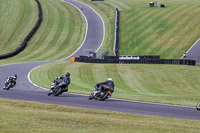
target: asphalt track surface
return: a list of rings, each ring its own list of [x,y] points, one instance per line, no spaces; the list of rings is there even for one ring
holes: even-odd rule
[[[38,62],[24,63],[5,65],[0,66],[0,86],[3,88],[5,81],[7,77],[16,73],[19,76],[17,84],[15,88],[11,88],[8,92],[0,88],[0,98],[12,99],[28,101],[33,101],[52,104],[56,104],[76,107],[103,110],[115,111],[128,113],[132,113],[144,115],[157,116],[173,118],[185,119],[196,120],[200,120],[200,112],[195,109],[195,108],[166,105],[147,103],[111,99],[104,101],[88,100],[88,96],[74,94],[70,94],[66,93],[61,95],[57,97],[51,96],[47,96],[48,90],[43,89],[35,86],[31,83],[29,81],[27,76],[32,69],[43,64],[50,63],[52,62]],[[65,2],[72,4],[78,8],[83,8],[82,12],[87,20],[88,24],[88,28],[85,40],[83,44],[72,56],[77,56],[83,54],[83,49],[90,49],[92,48],[95,52],[99,48],[102,43],[104,34],[104,25],[100,17],[95,13],[93,9],[82,3],[77,2],[72,0],[65,0]],[[75,89],[74,87],[69,89]],[[64,59],[68,60],[69,58]]]
[[[198,39],[193,45],[186,53],[186,55],[184,59],[187,59],[196,60],[196,63],[200,64],[200,39]]]

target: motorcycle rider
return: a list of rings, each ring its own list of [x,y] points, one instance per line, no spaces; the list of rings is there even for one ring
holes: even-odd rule
[[[8,82],[11,82],[13,87],[15,87],[17,80],[17,74],[13,75],[15,76],[9,76],[6,81],[6,85]],[[5,89],[5,85],[3,88]]]
[[[66,74],[62,76],[57,78],[58,79],[61,79],[60,83],[57,79],[56,81],[56,84],[58,84],[58,88],[59,86],[63,88],[62,93],[61,91],[60,96],[63,92],[67,92],[68,91],[68,87],[70,83],[70,74],[68,71]]]
[[[96,85],[100,87],[97,88],[100,90],[101,93],[103,90],[108,91],[108,89],[111,89],[114,93],[114,86],[115,86],[113,81],[112,78],[108,78],[105,82],[101,82]]]

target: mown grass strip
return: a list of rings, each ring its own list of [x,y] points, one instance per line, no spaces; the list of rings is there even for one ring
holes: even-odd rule
[[[37,0],[34,1],[36,2],[38,7],[38,11],[39,13],[37,22],[30,32],[29,33],[25,38],[23,42],[15,49],[5,54],[1,55],[0,54],[0,59],[4,59],[9,58],[15,56],[21,52],[26,48],[29,41],[34,35],[36,33],[40,26],[42,22],[43,18],[42,8],[40,2]]]
[[[22,0],[18,0],[14,1],[10,0],[5,0],[7,1],[1,1],[0,8],[0,17],[1,15],[0,22],[0,53],[1,55],[9,52],[15,49],[20,45],[36,23],[38,19],[38,9],[37,4],[35,1],[31,0],[32,1]]]
[[[107,132],[123,133],[138,132],[181,132],[185,133],[190,132],[199,132],[200,128],[200,121],[185,120],[166,118],[146,116],[137,115],[133,114],[120,113],[111,111],[102,111],[87,109],[83,109],[58,105],[45,104],[41,103],[33,102],[29,102],[14,100],[0,99],[0,104],[1,108],[0,115],[0,131],[3,132],[57,132],[61,133],[68,132],[92,132],[96,131],[100,133]]]
[[[199,4],[200,4],[199,0],[195,0],[192,2],[185,0],[160,0],[160,3],[167,5],[165,8],[150,8],[148,3],[152,0],[107,0],[103,2],[96,2],[84,0],[80,0],[92,6],[96,10],[100,13],[104,20],[106,25],[106,36],[104,45],[102,46],[104,49],[109,48],[109,55],[112,55],[113,38],[114,26],[114,12],[117,7],[120,11],[120,38],[119,55],[159,55],[163,58],[180,58],[193,44],[199,37],[200,31],[198,30],[200,27],[199,21],[200,19],[198,15],[200,11]]]
[[[71,83],[69,87],[69,93],[78,93],[85,94],[89,95],[92,91],[96,83],[104,81],[110,77],[114,79],[115,85],[115,92],[113,95],[114,98],[125,99],[127,100],[140,101],[158,103],[177,105],[188,106],[195,107],[197,102],[200,100],[199,96],[200,76],[200,67],[187,66],[167,65],[161,65],[129,64],[108,64],[74,63],[69,62],[65,63],[61,63],[51,64],[44,65],[34,70],[31,74],[31,80],[38,85],[45,88],[49,88],[53,80],[67,72],[71,72]]]
[[[6,60],[2,60],[0,63],[1,64],[16,62],[34,61],[53,60],[63,59],[70,55],[81,45],[83,40],[85,36],[86,27],[86,23],[84,18],[80,12],[74,7],[71,5],[66,3],[59,0],[50,0],[48,1],[44,0],[40,0],[43,10],[43,22],[40,27],[36,34],[31,40],[29,43],[28,47],[21,53],[16,56]]]

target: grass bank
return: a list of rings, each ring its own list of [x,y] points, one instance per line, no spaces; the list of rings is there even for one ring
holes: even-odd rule
[[[45,60],[54,60],[63,59],[70,55],[80,47],[85,36],[86,26],[86,22],[83,16],[82,15],[76,8],[69,4],[60,0],[40,0],[41,6],[42,4],[43,14],[43,21],[40,27],[29,43],[25,50],[16,56],[5,60],[0,60],[0,64],[19,62],[44,61]],[[3,11],[1,12],[6,12],[6,9],[10,7],[7,5]],[[36,10],[37,6],[33,7],[30,7]],[[7,25],[11,22],[9,21],[8,20]],[[11,32],[14,34],[15,32],[16,31]]]
[[[132,114],[121,113],[110,111],[101,111],[62,106],[60,105],[56,105],[46,104],[34,102],[27,102],[23,101],[13,100],[0,99],[0,104],[1,108],[0,115],[0,131],[3,132],[57,132],[61,133],[68,132],[92,132],[96,131],[100,133],[111,132],[119,133],[121,132],[125,133],[136,132],[181,132],[185,133],[190,132],[199,132],[200,128],[200,121],[185,120],[165,118],[158,117],[144,116]]]
[[[16,1],[10,0],[3,0],[1,1],[0,2],[0,48],[0,54],[5,54],[13,50],[19,46],[24,40],[25,38],[29,33],[35,25],[38,19],[38,11],[37,2],[36,4],[35,0],[14,0]]]
[[[160,0],[160,3],[167,5],[165,8],[149,8],[149,1],[156,2],[158,1],[156,0],[112,0],[98,1],[96,2],[84,0],[78,0],[84,2],[90,5],[96,9],[102,16],[106,24],[106,35],[105,41],[106,45],[103,45],[109,49],[111,55],[112,55],[112,51],[114,28],[114,22],[115,8],[118,8],[120,11],[120,30],[119,55],[159,55],[163,58],[180,58],[194,43],[200,36],[200,31],[198,30],[200,27],[200,23],[199,25],[200,18],[198,14],[200,11],[200,0],[194,0],[191,2],[187,0]]]
[[[105,81],[107,78],[112,77],[115,83],[115,92],[113,95],[114,98],[126,99],[129,100],[149,102],[158,103],[170,104],[175,105],[190,106],[194,107],[200,99],[199,95],[200,93],[199,89],[200,83],[200,67],[187,66],[167,65],[156,65],[134,64],[102,64],[72,63],[68,62],[66,63],[62,63],[50,64],[44,65],[34,70],[31,74],[31,80],[38,85],[45,88],[49,88],[53,80],[69,71],[71,74],[71,83],[69,87],[69,93],[75,93],[90,94],[92,91],[95,84],[102,81]]]

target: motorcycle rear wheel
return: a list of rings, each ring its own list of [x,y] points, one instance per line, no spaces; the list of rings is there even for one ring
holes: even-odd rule
[[[108,92],[104,92],[107,93],[101,98],[98,100],[104,101],[106,98],[107,100],[108,94],[109,96]]]
[[[197,102],[196,109],[199,110],[200,110],[200,101],[198,104]]]

